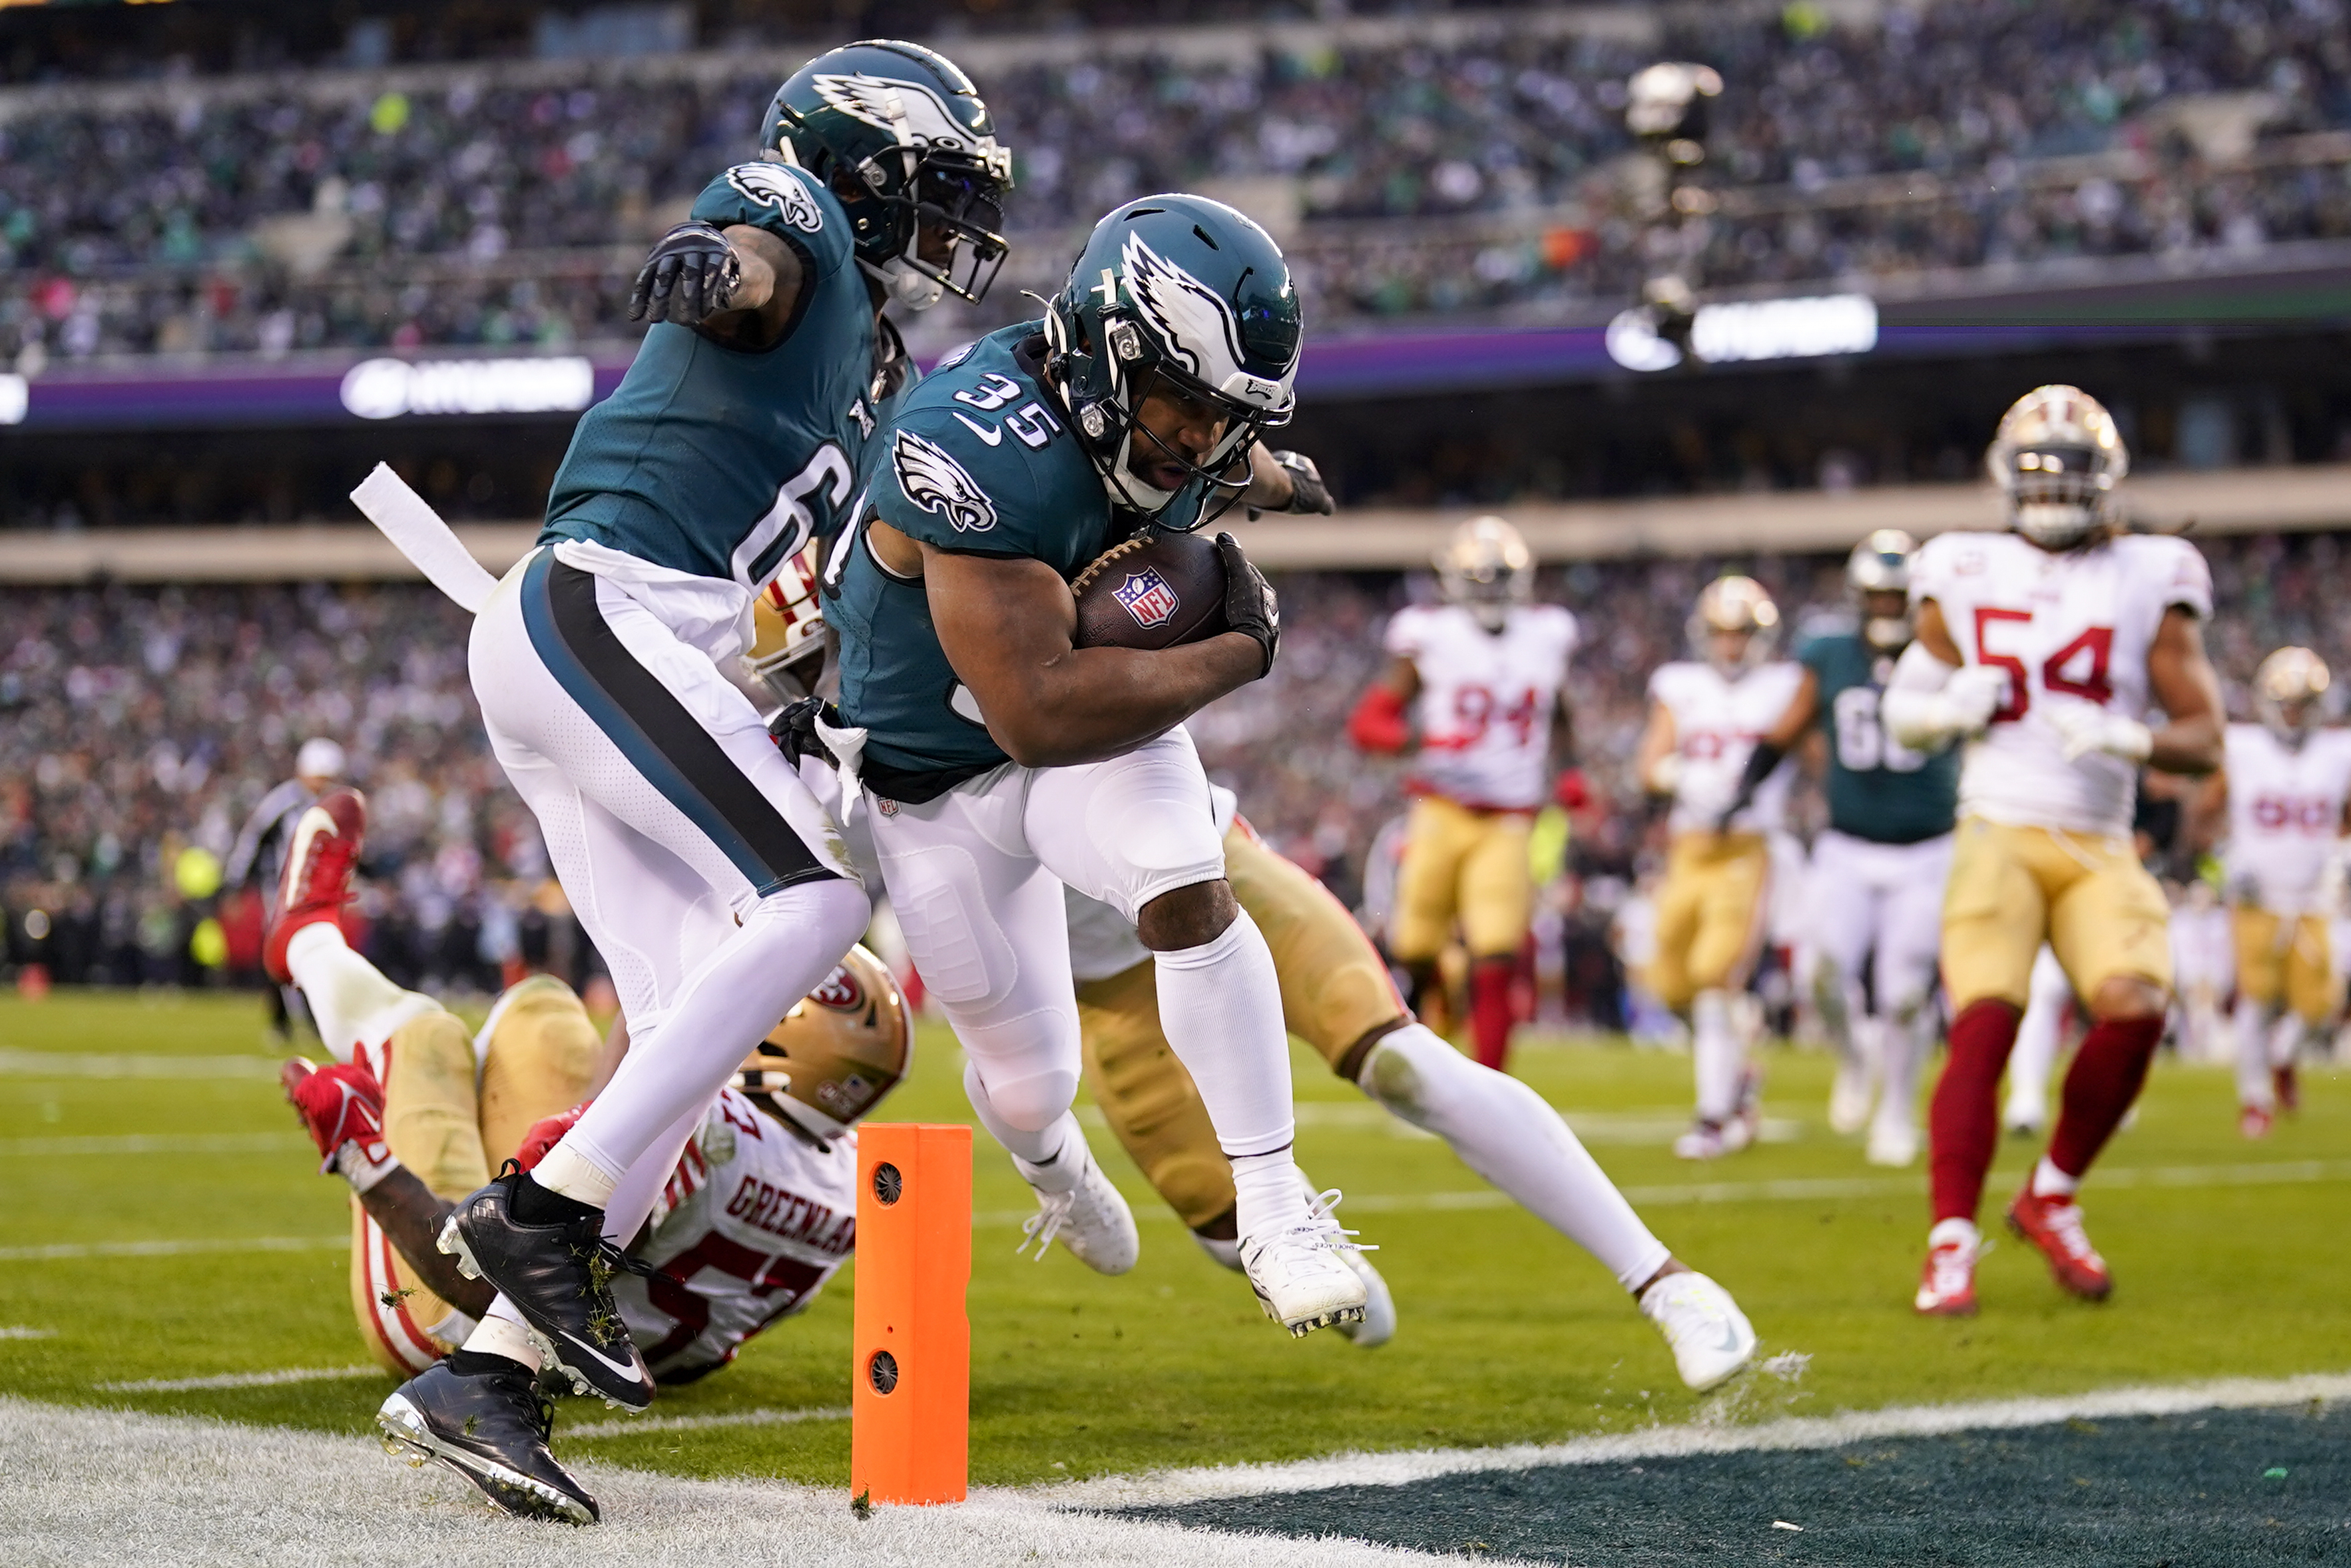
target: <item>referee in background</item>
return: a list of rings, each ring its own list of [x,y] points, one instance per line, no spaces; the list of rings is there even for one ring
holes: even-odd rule
[[[289,839],[302,813],[343,776],[348,762],[343,748],[331,738],[315,737],[306,740],[298,750],[294,777],[267,790],[251,813],[232,849],[223,874],[225,888],[235,889],[257,883],[265,901],[276,898]],[[292,1010],[302,1007],[291,988],[266,987],[271,1031],[282,1040],[290,1037]]]

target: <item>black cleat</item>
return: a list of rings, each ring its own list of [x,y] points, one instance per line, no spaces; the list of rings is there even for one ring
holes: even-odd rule
[[[651,1272],[601,1236],[600,1212],[589,1209],[572,1219],[540,1225],[524,1224],[513,1213],[517,1187],[528,1177],[510,1160],[499,1177],[465,1200],[447,1218],[438,1242],[439,1249],[456,1258],[463,1274],[484,1280],[509,1299],[578,1393],[599,1395],[611,1405],[634,1412],[647,1408],[654,1395],[654,1383],[626,1327],[608,1281],[620,1271]]]
[[[502,1509],[517,1516],[590,1525],[601,1519],[597,1502],[553,1456],[549,1444],[553,1407],[538,1396],[534,1376],[517,1363],[511,1370],[462,1376],[443,1362],[416,1375],[388,1396],[376,1416],[388,1451],[417,1461],[434,1459],[463,1474]]]

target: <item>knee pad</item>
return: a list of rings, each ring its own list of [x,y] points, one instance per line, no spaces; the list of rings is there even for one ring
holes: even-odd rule
[[[1074,1067],[1048,1066],[1025,1071],[1010,1063],[1000,1063],[992,1070],[984,1070],[977,1057],[967,1061],[965,1082],[967,1094],[977,1103],[984,1102],[992,1114],[1008,1125],[1030,1133],[1043,1133],[1071,1110],[1078,1088],[1079,1075]]]

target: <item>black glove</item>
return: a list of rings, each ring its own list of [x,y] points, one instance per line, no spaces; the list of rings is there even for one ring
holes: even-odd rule
[[[820,716],[833,727],[846,727],[839,709],[814,697],[808,697],[782,708],[768,724],[768,732],[795,769],[806,756],[821,757],[829,765],[836,761],[815,730],[815,722]]]
[[[1278,648],[1280,623],[1277,596],[1257,568],[1246,558],[1238,540],[1228,532],[1222,532],[1214,540],[1226,573],[1225,613],[1228,630],[1244,632],[1256,640],[1264,650],[1265,660],[1260,677],[1270,670]]]
[[[709,223],[691,222],[674,227],[654,247],[634,281],[628,315],[631,320],[647,319],[693,326],[726,308],[740,277],[740,259],[722,233]]]
[[[1777,768],[1785,753],[1768,740],[1759,739],[1750,752],[1732,800],[1719,815],[1714,828],[1718,834],[1727,833],[1734,818],[1750,804],[1757,790]]]
[[[1270,451],[1269,455],[1274,463],[1290,475],[1294,489],[1289,505],[1276,509],[1288,514],[1330,515],[1335,511],[1334,500],[1313,461],[1304,455],[1294,451]],[[1250,507],[1248,513],[1252,520],[1261,516],[1266,508]]]

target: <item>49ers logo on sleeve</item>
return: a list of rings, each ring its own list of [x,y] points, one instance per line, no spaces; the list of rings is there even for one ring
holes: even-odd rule
[[[1140,571],[1130,573],[1122,583],[1113,590],[1113,596],[1138,624],[1147,628],[1164,624],[1181,605],[1173,589],[1155,570],[1146,568]]]
[[[862,989],[844,965],[836,967],[824,982],[809,994],[809,999],[835,1011],[855,1011],[864,1005]]]

